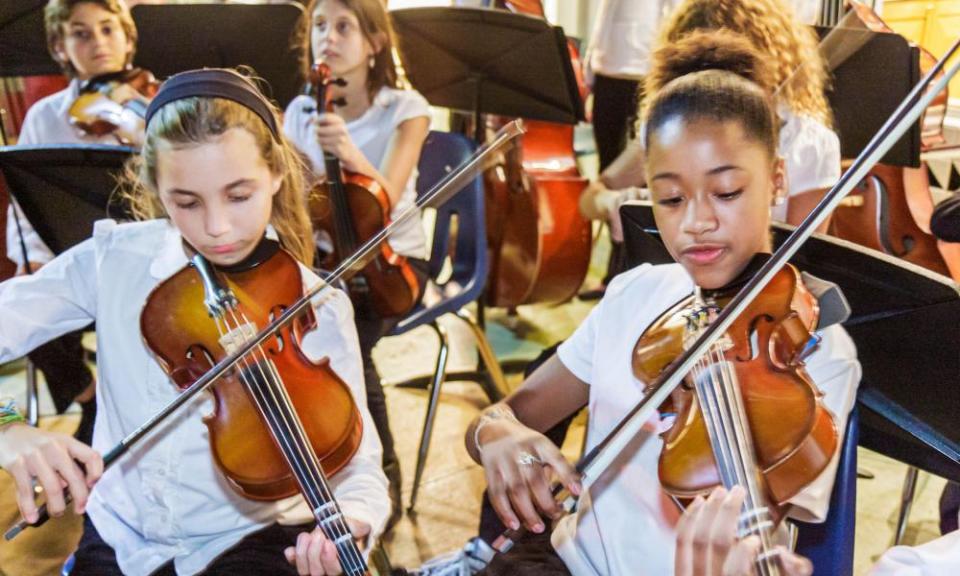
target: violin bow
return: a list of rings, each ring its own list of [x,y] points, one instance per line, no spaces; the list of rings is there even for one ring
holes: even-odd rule
[[[292,321],[310,304],[312,299],[328,289],[333,289],[333,284],[342,279],[347,279],[360,271],[377,256],[379,246],[391,233],[405,222],[416,217],[423,208],[436,207],[444,203],[459,191],[485,167],[488,160],[511,140],[524,132],[522,120],[514,120],[500,129],[492,139],[426,193],[419,197],[414,205],[408,208],[360,247],[325,278],[305,291],[304,295],[250,339],[216,364],[149,420],[124,438],[113,448],[103,456],[104,472],[130,449],[196,395],[207,388],[250,352]],[[37,523],[31,524],[22,519],[5,532],[4,537],[8,542],[29,526],[40,526],[50,518],[45,504],[40,507]]]
[[[649,387],[650,392],[641,399],[607,436],[577,462],[576,469],[581,475],[583,484],[588,486],[601,475],[636,436],[655,411],[678,385],[699,359],[730,327],[735,320],[751,303],[843,199],[863,178],[887,151],[920,116],[935,96],[944,89],[960,67],[959,60],[928,91],[926,88],[960,47],[960,37],[946,53],[900,104],[840,179],[748,282],[744,285],[694,343],[664,369]],[[493,547],[500,552],[506,552],[525,531],[522,526],[516,530],[508,529],[495,542]],[[569,512],[576,506],[576,500],[562,486],[558,485],[553,489],[555,497],[562,500],[562,507]]]

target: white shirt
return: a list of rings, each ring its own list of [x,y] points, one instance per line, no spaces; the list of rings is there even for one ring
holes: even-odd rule
[[[179,232],[165,220],[120,224],[107,220],[96,223],[92,238],[68,250],[33,275],[15,278],[0,285],[0,363],[20,357],[41,343],[96,321],[98,345],[97,411],[93,447],[103,454],[174,399],[179,393],[142,343],[139,320],[141,309],[152,289],[187,264]],[[213,559],[249,533],[275,522],[295,524],[313,520],[304,498],[298,495],[278,502],[258,502],[244,498],[230,488],[214,462],[201,415],[211,410],[201,398],[191,403],[147,441],[106,472],[94,490],[86,510],[103,539],[116,550],[118,563],[125,574],[145,576],[173,557],[179,575],[197,574]],[[315,306],[318,328],[303,340],[303,349],[310,358],[330,357],[332,368],[349,386],[361,413],[365,430],[359,449],[349,464],[329,480],[344,514],[372,525],[373,538],[383,528],[389,509],[386,481],[381,469],[381,447],[366,405],[359,348],[349,299],[338,291]],[[301,266],[306,286],[318,279]]]
[[[390,139],[401,123],[413,118],[430,117],[429,104],[417,91],[395,89],[384,87],[376,95],[370,108],[360,117],[346,123],[347,130],[353,142],[371,164],[381,171],[385,170],[384,161]],[[325,174],[323,152],[316,140],[316,129],[313,123],[316,107],[315,100],[307,96],[299,96],[288,105],[284,117],[284,133],[309,160],[313,170],[317,175]],[[411,218],[393,232],[388,241],[392,249],[400,255],[426,259],[426,244],[425,235],[419,218]],[[395,218],[416,202],[416,184],[418,172],[415,166],[406,186],[391,211],[391,217]]]
[[[36,102],[27,111],[17,145],[72,144],[118,144],[112,135],[94,136],[85,136],[69,122],[69,109],[79,95],[80,81],[74,78],[67,87]],[[16,210],[28,255],[31,261],[43,264],[53,259],[54,254],[44,243],[31,224],[17,206]],[[14,213],[15,205],[12,201],[8,208],[6,234],[7,257],[19,266],[23,266],[23,256]]]
[[[810,190],[830,187],[839,180],[841,173],[841,158],[839,138],[835,132],[813,117],[795,114],[782,105],[778,113],[783,122],[779,132],[779,155],[784,158],[789,197]],[[788,201],[773,207],[772,216],[776,221],[786,221]]]
[[[657,433],[656,417],[605,473],[588,487],[576,513],[561,520],[551,536],[554,547],[574,575],[658,575],[674,573],[675,525],[680,513],[660,487],[657,470],[662,441]],[[579,379],[589,384],[589,419],[586,450],[592,449],[642,398],[643,385],[632,375],[631,356],[637,339],[665,310],[692,292],[693,284],[687,272],[678,264],[654,266],[644,265],[617,276],[609,285],[605,295],[586,320],[558,350],[560,361]],[[824,401],[842,434],[861,374],[853,342],[840,326],[832,326],[820,332],[823,339],[819,349],[807,359],[807,374],[825,394]],[[837,454],[817,480],[790,501],[799,511],[790,515],[804,519],[823,519],[826,515],[838,458]]]
[[[586,77],[588,84],[592,85],[594,73],[612,77],[638,79],[649,72],[651,54],[660,31],[659,27],[680,0],[601,0],[594,24],[586,57]]]
[[[960,572],[960,531],[955,531],[929,542],[915,547],[897,546],[885,552],[878,563],[870,571],[868,576],[954,576]]]

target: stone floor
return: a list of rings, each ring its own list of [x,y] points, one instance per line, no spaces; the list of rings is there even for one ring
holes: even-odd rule
[[[465,382],[449,382],[444,385],[432,445],[415,513],[407,514],[384,542],[394,564],[410,567],[443,552],[457,548],[475,533],[480,495],[484,487],[483,473],[468,457],[463,446],[463,433],[468,423],[487,402],[479,386]],[[891,544],[899,506],[901,485],[907,467],[874,453],[860,449],[860,467],[871,471],[876,478],[858,480],[856,563],[857,574],[863,574],[875,558]],[[495,310],[488,314],[487,332],[500,360],[532,359],[541,348],[567,336],[588,312],[591,304],[575,301],[561,306],[522,308],[514,318]],[[29,531],[11,543],[0,543],[0,574],[22,576],[57,573],[57,568],[79,537],[79,518],[64,516],[39,529]],[[438,348],[434,333],[426,328],[398,337],[383,340],[374,355],[382,374],[393,383],[430,370]],[[388,385],[387,396],[404,475],[405,497],[409,497],[426,400],[425,391]],[[927,541],[937,536],[937,501],[944,480],[922,473],[905,540],[908,545]],[[444,318],[453,342],[449,370],[466,369],[475,366],[476,358],[470,333],[457,318]],[[12,482],[6,474],[0,474],[0,527],[5,527],[17,518]],[[24,376],[16,364],[0,368],[0,394],[23,398]],[[60,417],[45,417],[41,425],[69,432],[79,419],[75,413]],[[583,422],[575,424],[565,449],[571,458],[575,458],[581,442]],[[44,395],[41,408],[43,414],[53,414],[49,399]],[[510,377],[511,386],[517,386],[520,378]]]

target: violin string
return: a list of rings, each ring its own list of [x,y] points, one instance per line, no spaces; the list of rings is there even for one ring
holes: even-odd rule
[[[271,381],[263,370],[264,365],[272,368],[275,374],[275,366],[266,358],[262,347],[257,346],[251,352],[260,352],[264,357],[255,363],[256,369],[262,377],[261,385],[255,377],[252,383],[245,378],[252,392],[260,395],[259,402],[264,412],[269,412],[268,416],[275,422],[275,430],[279,430],[282,425],[287,427],[287,431],[277,442],[283,442],[289,449],[292,441],[294,448],[300,453],[300,459],[287,463],[301,472],[300,483],[304,491],[310,505],[316,510],[315,503],[325,501],[313,493],[318,487],[323,488],[322,484],[315,479],[308,479],[307,476],[315,476],[315,470],[311,470],[307,465],[312,463],[305,454],[302,446],[297,445],[297,438],[290,426],[289,422],[279,422],[285,416],[279,412],[283,407],[283,403],[278,400],[274,391],[269,389]],[[339,541],[348,532],[339,530],[339,526],[328,527],[325,523],[321,523],[321,529],[335,544],[344,569],[353,574],[360,566],[349,552],[350,548],[343,550]],[[266,395],[268,391],[273,398],[273,404],[267,402]],[[245,368],[252,371],[248,361],[244,359]],[[347,542],[352,542],[352,538],[348,538]],[[311,495],[315,502],[310,502]],[[330,498],[325,502],[333,502]],[[231,308],[231,314],[235,314]]]
[[[723,376],[721,380],[725,411],[729,416],[730,427],[728,437],[737,453],[737,457],[730,463],[736,471],[739,483],[744,487],[746,493],[745,506],[750,519],[747,525],[750,532],[756,533],[761,542],[761,554],[758,561],[761,573],[766,574],[778,572],[771,564],[769,531],[765,525],[766,519],[758,516],[762,501],[757,482],[757,470],[756,457],[749,434],[749,426],[744,414],[744,405],[741,399],[739,384],[732,364],[724,360],[720,351],[718,354]]]
[[[316,478],[316,470],[303,469],[309,462],[292,429],[289,422],[279,422],[283,416],[277,412],[281,404],[272,390],[265,391],[256,377],[250,378],[245,375],[257,370],[262,378],[261,382],[269,387],[270,379],[263,369],[264,364],[271,367],[276,375],[275,368],[266,356],[261,346],[257,346],[251,352],[258,352],[263,356],[262,360],[254,362],[255,369],[245,357],[240,361],[243,366],[241,377],[254,396],[263,414],[274,422],[274,429],[281,433],[281,426],[286,427],[286,432],[279,434],[277,441],[286,445],[289,450],[296,450],[302,458],[287,462],[295,472],[300,471],[301,484],[309,500],[311,495],[316,502],[336,502],[317,493],[317,489],[329,491],[322,481]],[[325,523],[321,523],[321,528],[335,544],[347,573],[362,573],[362,564],[357,562],[358,551],[354,550],[355,554],[350,554],[350,546],[345,550],[341,550],[340,539],[348,533],[339,523],[329,527]],[[226,306],[238,327],[242,325],[233,308]],[[273,404],[267,401],[266,394],[269,391],[273,399]],[[230,328],[229,322],[224,318],[225,325]],[[346,542],[353,542],[350,537]],[[312,508],[315,502],[310,502]],[[338,516],[342,517],[337,509]]]
[[[273,401],[272,405],[283,419],[289,436],[298,452],[302,462],[306,464],[306,471],[310,478],[305,489],[312,489],[320,492],[318,501],[332,508],[333,513],[328,515],[320,528],[325,532],[334,535],[333,541],[342,557],[347,557],[355,567],[365,572],[365,566],[348,527],[345,523],[342,513],[330,488],[317,457],[298,417],[274,362],[269,358],[261,345],[253,349],[254,354],[259,353],[262,358],[256,363]],[[241,310],[240,314],[244,323],[250,323]],[[263,371],[264,365],[270,372],[271,379]],[[341,543],[344,536],[350,536]],[[236,314],[231,308],[231,313]]]
[[[258,353],[262,356],[254,364],[264,383],[257,388],[265,396],[268,391],[273,402],[264,404],[272,411],[272,416],[277,423],[277,429],[282,425],[286,428],[283,440],[288,447],[292,444],[300,459],[290,463],[292,468],[295,464],[301,474],[303,490],[311,492],[304,496],[312,496],[316,502],[334,505],[334,523],[322,522],[321,528],[334,542],[341,557],[350,560],[352,565],[355,561],[349,545],[346,550],[341,550],[340,539],[349,533],[348,529],[339,522],[342,516],[323,477],[319,464],[306,438],[305,433],[297,420],[283,413],[284,408],[290,411],[290,402],[275,366],[260,345],[251,350],[253,357]],[[241,321],[245,324],[249,323],[248,318],[237,319],[235,310],[231,307],[230,312],[239,326]],[[265,366],[270,369],[273,380],[264,370]],[[352,537],[347,539],[347,543],[352,543]],[[311,506],[317,509],[314,502],[310,502]],[[294,427],[300,428],[298,435]],[[278,398],[277,388],[281,390]],[[346,570],[357,566],[345,567]]]

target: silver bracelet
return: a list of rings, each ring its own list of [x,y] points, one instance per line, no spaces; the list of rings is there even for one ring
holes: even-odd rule
[[[484,426],[492,422],[500,420],[509,419],[519,423],[519,421],[513,411],[505,404],[500,403],[493,406],[482,412],[474,431],[474,442],[478,455],[482,454],[482,447],[479,440],[479,433]]]

